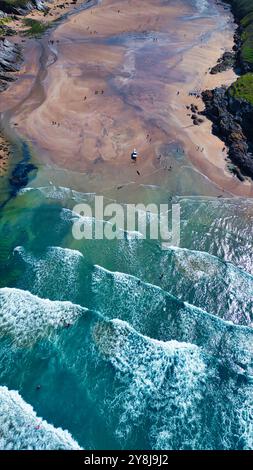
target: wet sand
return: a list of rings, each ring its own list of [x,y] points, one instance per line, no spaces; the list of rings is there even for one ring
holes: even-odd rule
[[[24,19],[32,19],[45,24],[51,25],[63,15],[74,9],[78,8],[82,0],[76,0],[76,3],[68,2],[62,3],[62,0],[51,0],[43,2],[49,11],[39,10],[32,10],[23,17],[22,15],[9,17],[8,25],[14,33],[11,37],[7,36],[7,40],[17,44],[20,44],[24,53],[24,59],[21,70],[11,73],[14,78],[18,79],[13,86],[8,88],[8,92],[1,94],[0,108],[2,112],[7,111],[20,104],[27,97],[35,83],[39,68],[39,60],[38,45],[36,40],[25,34],[30,29],[22,23]],[[12,163],[11,152],[11,142],[8,141],[8,138],[0,133],[0,177],[8,176],[11,170]],[[1,193],[6,186],[2,180],[0,191]],[[8,125],[8,134],[10,134],[10,130]],[[16,122],[13,127],[16,127]],[[13,137],[15,138],[15,132]]]
[[[194,168],[212,182],[216,192],[225,189],[228,194],[253,196],[253,186],[251,182],[242,183],[229,173],[226,167],[224,144],[211,133],[211,123],[206,120],[199,126],[193,125],[186,106],[193,103],[203,110],[202,101],[188,94],[235,81],[233,70],[214,76],[207,72],[213,66],[224,50],[230,50],[233,43],[233,26],[230,14],[218,6],[213,14],[204,11],[200,14],[186,2],[139,1],[135,0],[122,1],[104,0],[95,6],[71,16],[40,42],[31,40],[27,46],[26,62],[19,81],[2,94],[1,112],[10,109],[11,123],[23,138],[32,143],[41,163],[66,169],[78,173],[105,175],[117,184],[135,179],[137,171],[141,183],[144,174],[146,183],[153,184],[153,177],[146,178],[158,170],[161,184],[167,170],[173,172],[175,152],[184,154],[184,165]],[[130,155],[134,146],[138,149],[140,157],[136,166],[131,162]],[[180,177],[176,173],[172,178]]]
[[[9,160],[10,154],[10,148],[8,142],[4,137],[5,136],[0,135],[0,177],[2,177],[6,175],[8,171]]]

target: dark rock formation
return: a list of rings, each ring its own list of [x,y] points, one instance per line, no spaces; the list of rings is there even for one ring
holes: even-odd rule
[[[9,180],[11,190],[10,193],[10,197],[15,197],[19,190],[27,185],[29,181],[29,177],[31,172],[37,170],[37,167],[30,162],[31,155],[29,147],[27,143],[23,142],[22,147],[22,159],[15,167],[12,172],[11,176]]]
[[[1,25],[0,28],[0,37],[12,36],[16,34],[16,31],[8,26],[4,25]]]
[[[11,42],[4,38],[0,38],[0,92],[6,89],[9,81],[13,79],[9,73],[17,72],[20,68],[22,61],[21,47]]]
[[[21,50],[20,46],[11,42],[4,38],[5,39],[0,39],[0,71],[3,72],[13,72],[18,71],[20,67],[21,57]]]
[[[204,113],[213,123],[213,133],[223,140],[229,148],[229,157],[232,162],[229,166],[230,170],[242,181],[244,180],[244,175],[253,178],[253,105],[245,99],[233,97],[231,91],[223,87],[210,91],[209,89],[201,94],[206,106]],[[252,46],[253,20],[253,0],[225,0],[231,7],[238,27],[234,37],[234,43],[233,52],[224,54],[215,67],[211,69],[211,73],[217,73],[231,67],[236,69],[237,74],[242,75],[249,71],[253,71],[253,63],[250,51],[253,50]]]
[[[216,74],[227,70],[235,65],[236,57],[236,53],[234,52],[225,52],[222,56],[218,61],[218,62],[210,71],[211,74]]]
[[[237,52],[237,66],[239,66],[242,73],[253,72],[253,0],[225,0],[230,6],[236,22],[238,26],[237,32],[235,38],[235,49]]]
[[[26,14],[33,9],[44,10],[45,10],[45,4],[44,6],[43,0],[37,0],[17,1],[10,3],[9,3],[4,0],[0,0],[0,10],[1,10],[6,13],[11,14],[15,14],[22,15]]]
[[[31,171],[36,170],[36,168],[32,163],[28,163],[23,161],[17,165],[13,171],[9,181],[11,188],[11,196],[16,196],[19,190],[27,185],[29,180],[29,175]]]
[[[0,28],[0,76],[1,74],[0,83],[0,92],[5,90],[8,86],[8,82],[12,80],[9,73],[18,71],[20,68],[22,60],[21,47],[8,41],[6,37],[17,33],[7,25],[3,24]],[[33,9],[47,11],[48,9],[42,0],[16,0],[11,2],[7,2],[4,0],[0,0],[0,18],[4,18],[11,14],[13,18],[18,19],[20,15],[24,15]]]
[[[213,133],[223,140],[227,145],[229,149],[229,157],[236,166],[232,171],[242,180],[244,175],[249,176],[253,179],[253,135],[252,131],[253,127],[253,106],[245,100],[239,100],[231,96],[225,86],[214,90],[207,90],[201,94],[207,108],[203,112],[213,123]]]

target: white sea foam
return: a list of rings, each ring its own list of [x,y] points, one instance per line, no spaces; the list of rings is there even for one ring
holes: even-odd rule
[[[74,299],[78,292],[78,278],[79,268],[83,258],[83,256],[79,251],[60,247],[48,247],[44,252],[37,256],[28,251],[23,247],[20,246],[15,248],[14,252],[21,256],[26,265],[24,276],[29,289],[33,293],[43,297],[47,295],[57,299],[57,300]]]
[[[199,13],[203,13],[207,11],[209,4],[210,3],[206,0],[196,0],[196,7]]]
[[[158,312],[166,308],[166,297],[164,291],[158,287],[141,281],[136,277],[119,272],[112,272],[96,265],[94,268],[92,279],[92,290],[94,294],[93,300],[95,309],[102,312],[110,318],[115,316],[129,322],[142,332],[145,324],[147,326],[150,316],[154,316]],[[145,322],[143,317],[145,317]]]
[[[72,324],[87,310],[70,302],[56,301],[51,301],[47,299],[43,299],[31,294],[30,292],[12,288],[2,288],[0,291],[0,336],[10,335],[17,345],[31,345],[41,337],[48,335],[52,331],[59,327],[63,327],[68,324]]]
[[[235,325],[187,302],[183,302],[156,286],[143,282],[139,279],[122,273],[113,273],[95,265],[93,275],[92,289],[94,294],[93,303],[93,308],[101,312],[108,318],[119,318],[127,321],[139,332],[148,336],[165,340],[173,338],[201,346],[207,353],[218,357],[221,362],[235,373],[247,377],[248,381],[253,374],[251,360],[253,352],[253,334],[252,329],[243,325]],[[225,348],[220,345],[226,344]]]
[[[95,330],[94,337],[100,350],[109,360],[115,369],[116,376],[120,383],[119,394],[112,402],[112,410],[118,414],[119,418],[116,434],[119,440],[125,443],[126,438],[131,440],[131,436],[142,420],[149,417],[148,431],[150,444],[156,449],[157,434],[165,427],[169,437],[166,441],[167,449],[176,448],[186,448],[189,441],[192,448],[197,448],[201,427],[198,409],[202,400],[206,385],[206,366],[203,360],[201,350],[195,345],[173,341],[164,342],[152,339],[139,334],[126,322],[116,319],[109,322],[98,324]]]
[[[72,218],[70,215],[71,211],[64,209],[62,216],[63,220],[75,222],[78,221],[80,224],[80,230],[82,231],[84,227],[92,227],[92,233],[94,238],[95,231],[95,227],[102,231],[103,234],[105,226],[110,226],[114,232],[114,223],[111,223],[110,220],[98,219],[94,217],[86,216],[82,216],[72,210]],[[117,237],[120,239],[125,239],[130,241],[134,239],[143,239],[144,235],[140,231],[130,230],[124,230],[124,228],[117,228]]]
[[[175,295],[180,296],[184,295],[185,301],[190,298],[190,302],[200,307],[208,310],[208,312],[219,316],[236,324],[242,324],[251,326],[253,322],[253,277],[248,273],[228,262],[225,262],[217,257],[205,252],[190,250],[179,248],[171,248],[170,252],[172,256],[164,274],[164,281],[168,285],[167,289]]]
[[[31,192],[35,190],[34,188],[30,187],[24,187],[26,188],[21,188],[19,191],[19,195],[25,194]]]
[[[241,267],[245,271],[253,275],[252,227],[253,219],[253,204],[249,198],[248,200],[239,198],[226,199],[208,198],[210,199],[182,197],[183,198],[175,198],[175,202],[180,203],[181,211],[181,222],[183,223],[182,240],[182,246],[190,246],[192,250],[208,252],[217,256],[221,259],[232,263],[236,266]]]
[[[43,419],[38,417],[32,407],[24,401],[17,391],[8,390],[8,388],[0,386],[0,450],[80,450],[78,443],[72,437],[70,433],[60,428],[56,428]]]
[[[115,319],[110,321],[102,321],[95,324],[93,337],[101,355],[110,362],[115,371],[117,388],[113,390],[111,402],[106,396],[110,408],[113,421],[117,423],[115,434],[123,446],[127,446],[139,432],[148,448],[163,450],[179,449],[253,449],[253,423],[252,419],[253,407],[253,389],[252,384],[245,382],[238,386],[236,374],[228,380],[220,375],[220,362],[214,357],[205,354],[203,349],[192,344],[173,340],[167,342],[156,340],[140,334],[126,322]],[[252,354],[244,352],[240,359],[240,363],[251,361]],[[223,354],[229,355],[230,343],[228,339],[223,344]]]
[[[30,187],[22,188],[19,192],[19,194],[24,194],[30,192],[39,192],[44,196],[49,199],[53,199],[61,201],[66,200],[72,200],[76,202],[76,203],[88,201],[92,201],[96,193],[91,192],[83,193],[72,189],[68,187],[57,186],[53,185],[48,186],[34,187]]]

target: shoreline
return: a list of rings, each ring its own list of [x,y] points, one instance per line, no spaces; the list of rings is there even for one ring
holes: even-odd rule
[[[184,131],[184,137],[178,135],[178,139],[184,143],[189,154],[189,159],[193,164],[196,172],[199,172],[205,178],[209,179],[210,183],[217,187],[217,190],[223,191],[225,195],[229,195],[250,197],[253,196],[253,187],[251,183],[247,182],[243,184],[236,178],[229,174],[227,170],[227,166],[222,149],[224,145],[220,139],[216,141],[212,141],[213,136],[209,139],[210,126],[208,119],[199,126],[194,126],[191,120],[186,117],[189,112],[186,107],[200,102],[192,96],[184,98],[180,96],[178,101],[183,106],[179,112],[175,108],[175,115],[172,119],[176,122],[181,120],[186,122],[186,127],[190,127]],[[232,83],[234,78],[233,73],[229,71],[223,74],[215,76],[210,74],[207,78],[208,83],[213,83],[214,85],[221,80],[225,79]],[[198,141],[203,138],[207,147],[204,154],[195,151],[198,146]],[[107,167],[113,174],[116,169],[117,161],[114,162],[106,160]],[[148,164],[146,164],[147,171],[151,168],[157,170],[157,168],[151,160],[147,159]],[[18,125],[17,129],[22,137],[22,131],[20,123],[14,118],[12,124]],[[98,160],[94,169],[100,170],[102,162]],[[126,169],[131,179],[136,171]],[[211,54],[209,62],[210,68],[214,66],[212,59],[213,55]],[[197,112],[201,115],[203,114],[202,104]],[[219,51],[213,53],[215,57],[219,58]],[[171,108],[179,106],[174,100],[175,104],[172,103]],[[19,87],[22,93],[22,80]],[[28,63],[27,76],[29,76],[29,65]],[[212,148],[216,148],[217,152],[213,153]],[[215,51],[216,44],[214,40],[214,46],[213,50]],[[201,55],[201,46],[199,46],[199,52]],[[13,98],[10,92],[10,102]],[[63,161],[63,167],[68,160]],[[89,172],[89,165],[94,162],[87,163]],[[30,15],[37,16],[37,12]],[[60,163],[60,168],[62,163],[56,161],[55,164]],[[209,144],[210,139],[210,150],[208,152]],[[145,170],[145,165],[140,171]],[[18,75],[22,78],[22,72]],[[187,122],[193,126],[187,126]],[[76,20],[72,22],[73,27]],[[62,78],[59,76],[59,83]],[[62,25],[56,29],[61,29]],[[215,154],[215,160],[212,159]],[[173,102],[173,94],[171,98]],[[177,130],[175,127],[175,135]],[[51,136],[55,139],[55,135]],[[75,164],[72,161],[71,165]]]
[[[242,24],[242,15],[237,14],[237,7],[240,3],[240,0],[225,0],[225,4],[230,6],[237,28],[234,37],[234,59],[230,67],[237,71],[238,79],[227,88],[223,86],[212,89],[207,89],[202,92],[202,98],[205,104],[205,108],[202,114],[208,118],[212,123],[212,130],[213,134],[222,140],[228,149],[228,158],[230,170],[242,183],[246,178],[250,178],[253,182],[253,161],[252,157],[253,145],[252,133],[251,131],[253,120],[253,103],[244,98],[243,93],[244,93],[243,86],[239,85],[249,72],[253,71],[253,64],[251,65],[244,60],[242,56],[243,46],[243,39],[244,30]],[[253,81],[250,89],[253,94]],[[253,1],[252,3],[252,12],[253,10]],[[222,67],[222,59],[220,64]]]
[[[33,44],[34,40],[40,37],[60,20],[63,15],[75,9],[81,3],[86,3],[81,0],[73,0],[64,3],[60,0],[52,0],[40,2],[28,2],[20,8],[14,4],[10,5],[1,2],[0,13],[0,93],[8,91],[12,85],[17,83],[19,78],[33,71],[35,77],[38,60],[35,56],[35,47]],[[26,152],[19,152],[20,155],[15,163],[13,160],[13,152],[15,146],[4,133],[0,122],[0,178],[8,178],[9,184],[9,194],[6,199],[2,201],[2,196],[0,208],[4,207],[5,203],[9,201],[11,197],[15,196],[19,190],[27,185],[29,180],[30,173],[38,167],[27,161]],[[17,93],[17,99],[22,99],[22,94]],[[28,78],[27,85],[29,89],[29,83],[33,80]],[[29,53],[27,49],[32,53],[28,60]],[[22,139],[19,139],[23,147]]]
[[[4,177],[7,173],[8,171],[8,163],[10,152],[10,146],[8,141],[4,136],[0,134],[0,177]]]

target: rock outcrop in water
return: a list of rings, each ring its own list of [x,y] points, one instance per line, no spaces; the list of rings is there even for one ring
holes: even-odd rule
[[[21,188],[25,187],[28,183],[29,179],[29,174],[34,170],[36,170],[36,167],[32,163],[20,162],[14,169],[10,178],[9,181],[11,188],[11,192],[12,196],[15,196]]]

